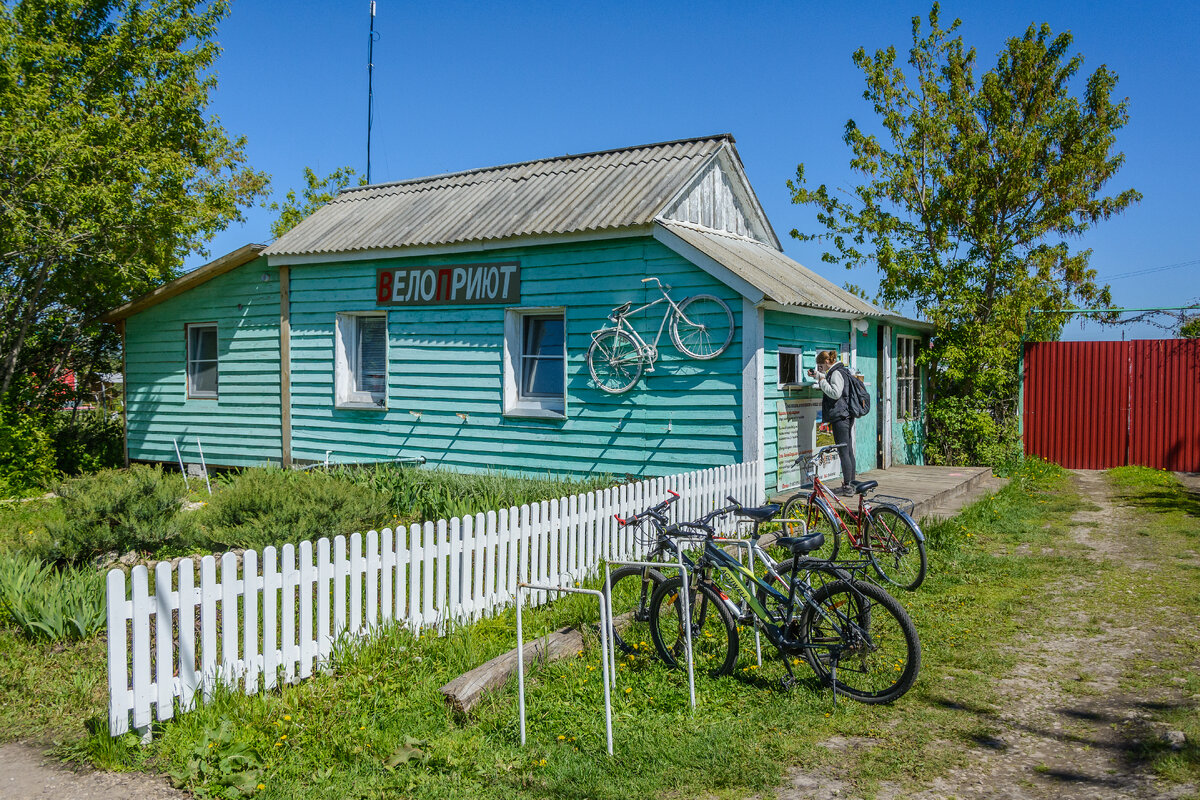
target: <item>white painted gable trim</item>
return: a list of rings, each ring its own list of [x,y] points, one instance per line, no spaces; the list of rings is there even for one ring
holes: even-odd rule
[[[766,294],[711,257],[691,245],[661,225],[655,224],[653,231],[653,237],[662,244],[698,267],[713,277],[736,291],[752,303],[756,305],[763,302]]]
[[[733,196],[737,210],[749,233],[749,238],[772,246],[782,252],[782,247],[740,164],[740,160],[729,144],[725,144],[701,165],[693,176],[664,206],[658,217],[684,223],[696,223],[685,216],[676,215],[680,204],[691,195],[716,171],[724,178],[723,186],[726,182]],[[738,232],[714,228],[712,229],[735,234]],[[714,201],[710,195],[708,202]]]

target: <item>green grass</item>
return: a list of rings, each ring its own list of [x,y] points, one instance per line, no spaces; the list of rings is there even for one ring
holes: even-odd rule
[[[801,671],[801,686],[788,693],[778,688],[784,667],[772,658],[757,670],[751,646],[744,645],[736,677],[697,682],[698,711],[688,710],[686,675],[665,669],[647,653],[621,665],[614,703],[614,761],[605,757],[599,656],[594,641],[579,657],[534,668],[529,675],[529,748],[519,747],[515,687],[488,696],[470,721],[457,720],[445,708],[438,688],[454,677],[515,645],[513,613],[453,630],[447,637],[417,637],[393,628],[376,640],[344,648],[333,673],[281,691],[249,697],[231,694],[157,729],[154,744],[144,749],[92,735],[76,747],[104,765],[179,771],[194,757],[198,743],[215,740],[224,721],[232,724],[237,742],[253,751],[262,797],[367,797],[393,795],[420,797],[517,797],[739,796],[748,792],[770,792],[790,765],[807,765],[840,772],[867,793],[883,779],[918,785],[931,773],[963,761],[962,744],[983,741],[995,733],[994,683],[1020,656],[1010,645],[1054,623],[1031,609],[1027,598],[1081,566],[1070,557],[1014,557],[1013,553],[1048,551],[1078,504],[1060,470],[1033,462],[1004,490],[949,522],[931,528],[931,571],[921,591],[901,595],[922,634],[924,667],[916,688],[893,706],[871,707],[844,701],[834,708],[831,695]],[[585,599],[571,596],[527,615],[528,636],[595,615]],[[835,735],[861,737],[871,743],[852,760],[817,744]]]

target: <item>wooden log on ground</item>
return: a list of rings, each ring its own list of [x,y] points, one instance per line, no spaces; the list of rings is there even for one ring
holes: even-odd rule
[[[503,687],[517,671],[517,648],[491,660],[449,682],[440,689],[449,707],[457,713],[465,716],[478,704],[485,692]],[[583,636],[578,630],[568,627],[525,643],[524,659],[527,667],[536,660],[546,663],[576,655],[584,646]],[[617,631],[621,630],[633,620],[632,611],[618,616],[615,620]]]
[[[517,670],[517,649],[515,648],[452,680],[441,688],[448,706],[457,713],[466,715],[477,705],[485,692],[502,687]],[[544,663],[576,655],[583,647],[583,637],[577,629],[567,627],[540,638],[526,641],[524,647],[524,660],[527,667],[537,659]]]

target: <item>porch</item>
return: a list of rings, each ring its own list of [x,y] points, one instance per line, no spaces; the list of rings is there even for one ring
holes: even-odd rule
[[[876,480],[880,484],[871,495],[889,495],[911,499],[914,504],[913,518],[919,522],[926,517],[942,518],[953,516],[963,507],[986,493],[996,491],[1007,482],[1003,479],[993,476],[990,467],[953,467],[896,465],[886,469],[875,469],[864,475],[864,480]],[[769,502],[782,502],[799,490],[771,494]]]

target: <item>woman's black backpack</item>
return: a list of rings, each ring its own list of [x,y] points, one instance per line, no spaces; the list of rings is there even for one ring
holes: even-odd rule
[[[851,416],[856,419],[867,415],[871,408],[871,398],[862,381],[857,378],[843,365],[846,387],[843,392],[847,400],[847,407]]]

